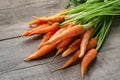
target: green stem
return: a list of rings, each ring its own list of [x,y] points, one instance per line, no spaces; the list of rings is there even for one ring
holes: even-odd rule
[[[103,41],[104,41],[107,34],[110,28],[113,18],[112,16],[110,19],[108,18],[110,20],[105,20],[105,26],[103,27],[103,31],[101,33],[99,37],[98,44],[96,48],[96,50],[99,50],[103,43]],[[110,17],[109,15],[108,17]]]

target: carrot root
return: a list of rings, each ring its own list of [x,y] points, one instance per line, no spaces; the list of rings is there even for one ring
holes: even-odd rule
[[[83,38],[82,38],[80,46],[81,50],[81,52],[79,56],[79,58],[82,58],[84,55],[86,51],[87,46],[90,38],[93,31],[93,28],[88,29],[83,35]]]
[[[57,53],[52,57],[51,62],[53,62],[56,57],[66,49],[66,47],[64,47],[59,49],[58,49]]]
[[[89,50],[85,56],[83,58],[81,65],[81,75],[84,80],[84,75],[88,66],[92,60],[96,57],[97,53],[97,50],[93,49],[92,49],[90,50]]]

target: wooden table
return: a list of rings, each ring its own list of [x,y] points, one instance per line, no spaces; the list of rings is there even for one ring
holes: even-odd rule
[[[38,16],[49,15],[53,14],[58,11],[63,9],[67,0],[0,0],[0,80],[81,80],[80,72],[80,68],[79,64],[74,65],[66,69],[51,73],[51,69],[52,70],[60,66],[65,63],[65,62],[68,58],[65,59],[60,57],[61,56],[57,57],[53,63],[50,62],[51,56],[51,55],[45,57],[41,59],[35,61],[25,62],[22,60],[27,56],[31,54],[31,53],[35,51],[37,46],[40,41],[40,36],[29,37],[23,38],[20,37],[21,34],[28,29],[27,22],[33,19],[32,18],[31,16]],[[118,16],[119,17],[115,18],[113,25],[112,23],[112,28],[109,33],[109,34],[106,39],[104,44],[97,57],[97,58],[93,64],[91,64],[86,75],[85,80],[119,80],[120,78],[120,17]]]

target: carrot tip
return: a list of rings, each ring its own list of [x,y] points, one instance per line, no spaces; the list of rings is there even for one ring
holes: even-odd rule
[[[79,59],[80,58],[83,56],[79,55]]]
[[[36,48],[38,49],[38,50],[45,45],[43,44],[42,44]]]
[[[27,57],[27,58],[24,59],[24,61],[30,61],[31,59]]]
[[[48,41],[44,43],[40,46],[42,46],[50,44]]]
[[[38,46],[37,49],[39,50],[41,47],[42,46]]]
[[[85,52],[81,51],[80,55],[79,53],[79,58],[82,58],[83,57]]]
[[[28,36],[29,32],[25,32],[20,36],[25,37],[23,36]]]
[[[57,56],[58,55],[56,55],[52,57],[51,62],[55,61],[54,60]]]
[[[52,73],[56,71],[63,69],[61,68],[61,67],[54,70],[51,71]]]
[[[82,80],[84,80],[84,74],[80,75],[82,76]]]

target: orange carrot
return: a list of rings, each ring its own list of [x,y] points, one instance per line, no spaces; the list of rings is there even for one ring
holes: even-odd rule
[[[47,19],[43,17],[40,17],[42,18],[36,19],[28,23],[30,25],[39,24],[47,22]]]
[[[70,44],[73,39],[72,38],[74,37],[69,37],[71,38],[68,38],[64,40],[62,40],[62,41],[58,43],[57,48],[58,49],[59,49],[65,46]]]
[[[58,50],[54,56],[52,57],[51,62],[53,62],[56,57],[61,53],[66,50],[67,46],[65,46],[59,49]]]
[[[81,50],[77,50],[75,55],[73,56],[75,57],[70,58],[64,65],[54,70],[53,71],[53,72],[59,70],[63,69],[69,66],[78,59],[78,58],[80,51]],[[74,60],[74,58],[75,58],[75,59]]]
[[[81,41],[80,47],[81,49],[80,48],[81,52],[79,56],[79,58],[83,57],[85,53],[86,49],[87,46],[90,38],[93,31],[93,28],[91,28],[87,30],[83,35],[83,37]]]
[[[51,16],[47,18],[46,17],[36,18],[38,17],[33,17],[37,19],[35,20],[34,20],[28,23],[30,24],[28,25],[39,24],[47,22],[60,22],[64,21],[64,16],[60,16],[56,15],[58,16]]]
[[[22,36],[27,36],[31,33],[37,30],[50,26],[49,24],[40,24],[42,25],[37,26],[39,27],[33,28],[32,29],[27,31],[22,34]]]
[[[55,70],[58,70],[63,69],[69,66],[73,63],[78,59],[79,59],[80,50],[81,49],[77,50],[73,56],[61,67]],[[95,38],[91,38],[88,44],[87,48],[86,52],[87,51],[95,47],[96,47],[97,43],[97,40]]]
[[[50,16],[49,18],[48,16],[48,21],[51,22],[60,22],[64,21],[64,16]]]
[[[55,32],[49,32],[45,34],[43,38],[38,47],[39,50],[41,48],[43,43],[50,39],[54,33]]]
[[[61,28],[57,31],[56,32],[51,38],[51,39],[63,32],[66,28],[66,27],[62,28]]]
[[[35,24],[33,25],[29,25],[29,28],[35,28],[39,26],[39,24]]]
[[[55,32],[55,35],[54,33],[50,39],[55,37],[67,28],[65,27],[63,28],[61,28]],[[44,46],[44,42],[43,44],[40,46]]]
[[[63,24],[62,28],[59,29],[51,38],[51,39],[54,38],[60,34],[65,30],[66,30],[66,29],[71,27],[71,23],[69,23],[64,25]]]
[[[93,59],[97,56],[97,50],[96,49],[93,49],[89,50],[85,56],[83,58],[81,64],[81,73],[83,79],[84,77],[84,75],[88,66]]]
[[[67,38],[76,36],[81,34],[85,31],[81,25],[78,25],[74,26],[70,28],[67,29],[60,34],[54,38],[49,39],[45,44],[53,43],[58,41],[59,39],[61,41],[66,39]]]
[[[32,60],[37,59],[47,54],[51,51],[55,49],[57,43],[51,43],[53,44],[49,44],[42,47],[37,51],[31,55],[24,59],[24,61],[28,61]]]
[[[95,38],[91,38],[86,49],[86,51],[90,50],[91,48],[95,48],[97,45],[97,39]]]
[[[35,28],[42,24],[47,24],[47,22],[43,22],[45,23],[33,24],[29,25],[30,28]],[[31,16],[35,19],[39,19],[40,18],[36,16]],[[41,16],[43,17],[39,17],[41,18],[46,18],[46,16]],[[32,21],[31,20],[31,22],[32,22]]]
[[[79,45],[81,40],[80,39],[76,39],[68,48],[67,51],[66,49],[64,53],[62,53],[62,57],[66,57],[75,51],[80,47]]]
[[[69,45],[73,39],[72,38],[74,37],[69,37],[71,38],[68,38],[59,42],[56,48],[59,49],[65,47]],[[53,38],[54,38],[58,35],[60,34],[65,30],[73,26],[71,25],[74,23],[69,23],[65,25],[64,26],[64,27],[58,30],[52,37]]]
[[[40,29],[34,31],[30,33],[29,32],[29,36],[36,34],[40,34],[45,33],[52,31],[55,31],[59,29],[59,27],[58,23],[55,23],[51,25],[51,26]]]
[[[32,16],[32,18],[37,19],[44,18],[48,18],[45,16],[39,17],[35,16]]]

